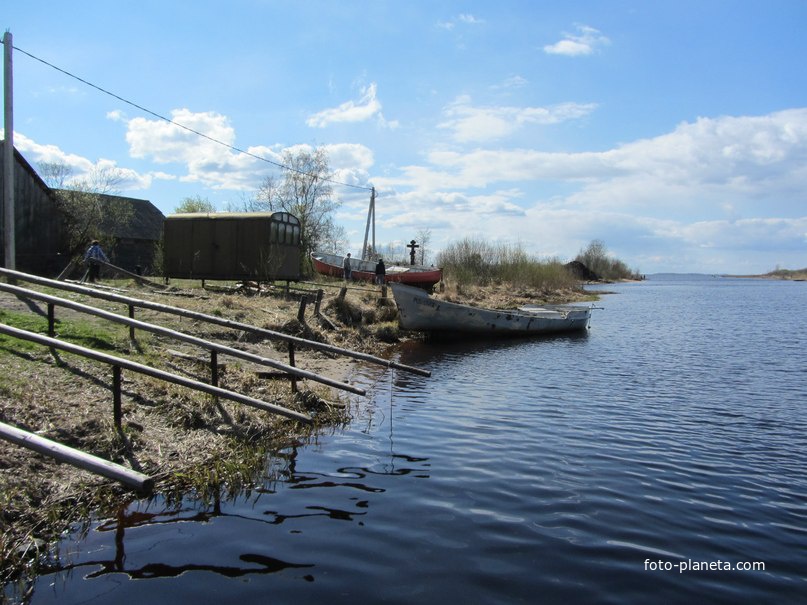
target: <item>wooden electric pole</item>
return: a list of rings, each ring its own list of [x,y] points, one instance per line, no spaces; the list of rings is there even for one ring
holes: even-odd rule
[[[3,206],[4,210],[4,251],[5,267],[12,270],[16,269],[15,248],[15,212],[14,189],[14,155],[13,132],[13,94],[12,71],[12,34],[7,30],[3,36],[4,52],[4,160],[3,164],[4,184]]]
[[[366,226],[364,240],[361,255],[362,260],[368,259],[372,256],[368,252],[368,236],[372,222],[372,251],[374,255],[376,251],[375,226],[375,190],[373,186],[371,189],[371,197],[369,206]]]

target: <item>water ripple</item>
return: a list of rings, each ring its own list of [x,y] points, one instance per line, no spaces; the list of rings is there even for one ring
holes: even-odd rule
[[[807,301],[805,285],[705,279],[612,285],[586,336],[484,343],[408,343],[395,353],[402,362],[431,368],[432,378],[365,368],[358,373],[374,397],[356,405],[356,417],[345,431],[284,453],[278,471],[252,494],[208,508],[191,500],[183,525],[149,520],[126,530],[126,567],[179,571],[165,592],[106,573],[85,581],[66,574],[41,580],[91,596],[107,588],[119,600],[166,602],[215,596],[240,602],[291,601],[302,603],[585,602],[610,603],[681,602],[742,603],[802,601],[807,591],[807,420],[807,317],[790,311]],[[764,571],[666,571],[657,566],[708,563],[764,562]],[[92,533],[83,546],[108,548],[110,531]],[[221,580],[231,568],[245,572],[238,584]],[[788,330],[770,330],[772,318],[789,317]],[[35,602],[47,602],[50,592],[39,585]]]

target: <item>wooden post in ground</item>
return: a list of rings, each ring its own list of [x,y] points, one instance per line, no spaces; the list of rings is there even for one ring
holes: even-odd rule
[[[135,310],[133,304],[128,304],[129,318],[134,320],[135,316]],[[130,325],[129,330],[129,334],[130,340],[135,341],[135,329],[133,325]]]
[[[308,302],[308,295],[303,295],[300,300],[300,306],[298,312],[297,318],[300,323],[304,323],[304,319],[305,309]]]
[[[289,365],[293,367],[295,366],[295,350],[294,343],[290,342],[288,343],[289,353]],[[293,393],[297,393],[297,378],[294,374],[290,375],[291,383],[291,389]]]
[[[48,324],[48,336],[53,337],[55,336],[55,306],[52,302],[47,304]]]
[[[211,382],[212,386],[219,387],[219,370],[217,360],[217,350],[210,350],[211,366]]]
[[[113,418],[115,426],[120,431],[122,427],[122,416],[121,393],[122,380],[121,373],[121,367],[117,365],[112,366],[113,372]]]

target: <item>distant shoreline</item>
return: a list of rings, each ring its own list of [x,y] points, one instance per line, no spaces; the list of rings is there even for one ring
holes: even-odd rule
[[[777,270],[766,274],[752,275],[725,275],[725,277],[744,278],[770,279],[774,280],[791,281],[807,281],[807,268],[803,269],[797,270]]]

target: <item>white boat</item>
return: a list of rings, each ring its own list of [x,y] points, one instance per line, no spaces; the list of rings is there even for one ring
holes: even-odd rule
[[[575,305],[527,305],[517,309],[507,310],[488,309],[444,301],[431,297],[422,289],[396,283],[390,284],[399,313],[399,323],[403,329],[428,332],[437,335],[505,336],[536,335],[586,330],[589,326],[592,307]]]

